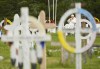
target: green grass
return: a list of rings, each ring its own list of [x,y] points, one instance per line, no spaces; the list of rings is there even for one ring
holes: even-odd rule
[[[65,64],[61,64],[61,52],[60,51],[54,52],[49,52],[49,50],[60,50],[61,48],[61,46],[55,46],[57,47],[51,46],[50,42],[48,42],[46,43],[47,51],[47,69],[75,69],[75,62],[71,63],[69,58],[68,60],[67,60]],[[9,47],[7,44],[0,41],[0,55],[4,57],[4,60],[2,61],[0,61],[0,69],[15,69],[15,68],[11,66],[10,60],[10,56]],[[85,64],[83,63],[82,65],[83,69],[100,69],[100,59],[99,59],[96,57],[100,55],[100,53],[98,54],[94,54],[92,58],[90,59],[87,55],[87,63]],[[71,36],[66,37],[67,41],[72,42],[74,42],[75,41],[74,36],[70,35]],[[52,40],[54,41],[58,41],[57,34],[52,34]],[[100,36],[97,36],[95,43],[95,44],[99,44],[100,46],[100,42],[99,39],[100,41]]]
[[[65,69],[63,68],[70,69],[75,69],[75,62],[73,63],[69,62],[71,61],[69,60],[68,59],[64,65],[62,64],[61,63],[61,59],[58,57],[47,57],[47,61],[48,65],[47,63],[47,69]],[[82,65],[83,69],[100,69],[100,64],[99,66],[100,62],[100,59],[96,59],[98,58],[95,56],[93,56],[90,60],[88,57],[86,65],[85,63],[82,64],[83,66]],[[59,61],[58,62],[58,60],[59,60]]]
[[[9,46],[7,44],[0,41],[0,56],[3,56],[5,58],[1,61],[0,62],[0,69],[12,69],[15,68],[11,66],[10,61],[10,57]]]
[[[65,64],[61,64],[61,52],[49,52],[49,55],[47,52],[47,57],[48,55],[47,60],[47,69],[75,69],[75,62],[72,64],[70,60],[72,60],[70,58],[67,60]],[[100,64],[99,66],[100,62],[100,59],[99,59],[96,57],[100,55],[100,53],[98,54],[93,54],[92,58],[90,59],[87,54],[87,63],[82,63],[82,69],[100,69]],[[58,46],[59,47],[55,46],[57,47],[50,46],[50,44],[48,41],[47,46],[47,51],[52,49],[53,50],[59,49],[57,50],[61,49],[61,45],[60,47]],[[75,39],[74,35],[70,35],[66,37],[66,40],[69,42],[75,42]],[[97,36],[96,40],[95,40],[94,44],[96,44],[100,45],[100,36]],[[57,34],[51,34],[53,35],[52,38],[53,41],[58,41]]]

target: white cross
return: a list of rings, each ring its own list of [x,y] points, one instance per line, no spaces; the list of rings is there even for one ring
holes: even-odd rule
[[[24,51],[23,56],[23,66],[24,64],[23,69],[30,69],[30,61],[29,57],[30,59],[29,54],[29,46],[31,45],[30,42],[35,41],[50,41],[51,39],[50,35],[42,34],[44,35],[31,35],[29,30],[29,26],[28,22],[29,24],[29,19],[28,8],[21,8],[21,23],[20,21],[21,25],[17,27],[21,27],[19,29],[21,30],[21,34],[16,36],[17,35],[10,36],[2,35],[2,41],[9,42],[9,41],[14,42],[16,43],[16,39],[17,41],[21,41],[23,49],[23,53]],[[19,30],[15,31],[13,32],[15,33]]]
[[[71,9],[64,13],[63,17],[62,15],[60,22],[59,20],[58,33],[60,41],[66,50],[68,50],[68,47],[70,50],[68,51],[75,53],[76,53],[76,69],[82,69],[82,66],[81,61],[82,61],[81,57],[81,53],[89,49],[92,45],[94,41],[96,36],[96,31],[97,33],[96,28],[95,21],[94,20],[90,13],[83,9],[81,9],[81,4],[80,3],[76,3],[75,6],[75,8],[73,9]],[[75,37],[76,45],[76,49],[72,48],[70,48],[67,43],[65,44],[65,42],[64,37],[60,38],[60,34],[62,37],[62,31],[64,31],[68,33],[73,32],[75,32]],[[74,28],[72,29],[65,29],[64,30],[63,25],[65,21],[68,17],[68,16],[72,14],[75,13],[76,15],[76,21],[75,30]],[[81,45],[81,39],[88,39],[90,36],[91,40],[89,40],[89,41],[86,46],[86,47],[81,48],[82,43]],[[81,22],[85,22],[89,24],[90,26],[90,28],[86,28],[82,29],[81,26]],[[84,19],[81,20],[81,14],[85,15],[90,21],[90,23],[88,20]],[[80,34],[82,33],[89,33],[87,37],[86,35],[85,37]],[[67,47],[64,46],[66,45]]]

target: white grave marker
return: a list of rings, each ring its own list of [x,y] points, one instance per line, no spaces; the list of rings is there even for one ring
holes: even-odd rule
[[[32,19],[31,19],[29,20],[28,8],[26,6],[25,8],[21,8],[21,23],[19,24],[22,24],[18,27],[20,27],[21,34],[17,33],[20,35],[10,36],[2,35],[2,41],[9,42],[9,41],[17,43],[15,42],[16,40],[21,42],[22,49],[23,53],[23,61],[22,59],[23,63],[23,69],[30,69],[31,68],[30,65],[30,54],[29,56],[30,51],[29,47],[31,46],[31,42],[33,41],[37,42],[35,41],[40,41],[38,42],[43,41],[50,41],[51,39],[50,35],[42,34],[43,35],[38,34],[40,35],[31,35],[29,29],[29,21],[31,20],[31,21],[36,23],[33,23],[39,28],[40,26],[40,30],[42,27],[44,29],[41,23],[39,24],[38,20],[34,20],[32,21]],[[44,31],[40,31],[41,33]],[[14,32],[16,32],[15,30]]]
[[[91,14],[87,11],[83,9],[81,9],[81,4],[80,3],[76,3],[75,6],[76,7],[65,12],[63,16],[62,15],[61,19],[59,23],[58,30],[58,37],[63,47],[67,50],[73,53],[76,53],[76,69],[82,69],[82,64],[81,53],[85,52],[86,51],[92,46],[94,41],[96,37],[96,31],[97,33],[96,25],[95,21]],[[66,19],[72,14],[75,13],[76,17],[76,25],[75,29],[66,29],[66,32],[70,32],[69,33],[74,31],[75,33],[76,48],[75,50],[75,48],[70,46],[66,41],[63,35],[63,30],[64,32],[63,27],[63,25]],[[90,28],[86,29],[82,29],[81,26],[81,22],[83,22],[84,21],[90,25],[91,26],[92,24],[92,28],[88,29]],[[87,38],[91,37],[91,39],[87,44],[86,46],[82,47],[81,46],[81,39],[89,39]],[[90,19],[90,22],[86,20],[82,20],[81,18],[81,14],[82,14],[88,18],[89,21]],[[84,36],[81,35],[81,33],[90,33],[88,35],[84,37]]]

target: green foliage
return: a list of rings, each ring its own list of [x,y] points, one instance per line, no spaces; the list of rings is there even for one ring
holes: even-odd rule
[[[20,13],[20,8],[23,7],[27,7],[25,6],[29,7],[30,11],[30,15],[38,16],[38,15],[41,10],[45,10],[47,18],[48,18],[48,2],[47,1],[49,0],[0,0],[0,17],[1,21],[4,17],[8,17],[6,18],[13,20],[13,17],[15,13],[21,14]],[[86,9],[94,15],[92,16],[98,17],[100,20],[100,13],[99,15],[100,8],[99,10],[100,6],[100,0],[58,0],[58,4],[57,9],[58,7],[57,12],[57,24],[59,20],[64,13],[69,9],[75,7],[71,5],[72,3],[79,2],[85,3],[85,6],[82,7]],[[51,6],[51,15],[52,13],[52,0],[50,0]],[[52,19],[52,14],[51,17]]]

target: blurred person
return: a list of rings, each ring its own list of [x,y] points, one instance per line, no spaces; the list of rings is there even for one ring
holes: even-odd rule
[[[76,21],[76,17],[72,14],[68,20],[67,19],[68,24],[65,25],[65,29],[74,29],[75,27]],[[74,34],[74,32],[70,32],[73,34]],[[65,34],[68,35],[68,33]]]

